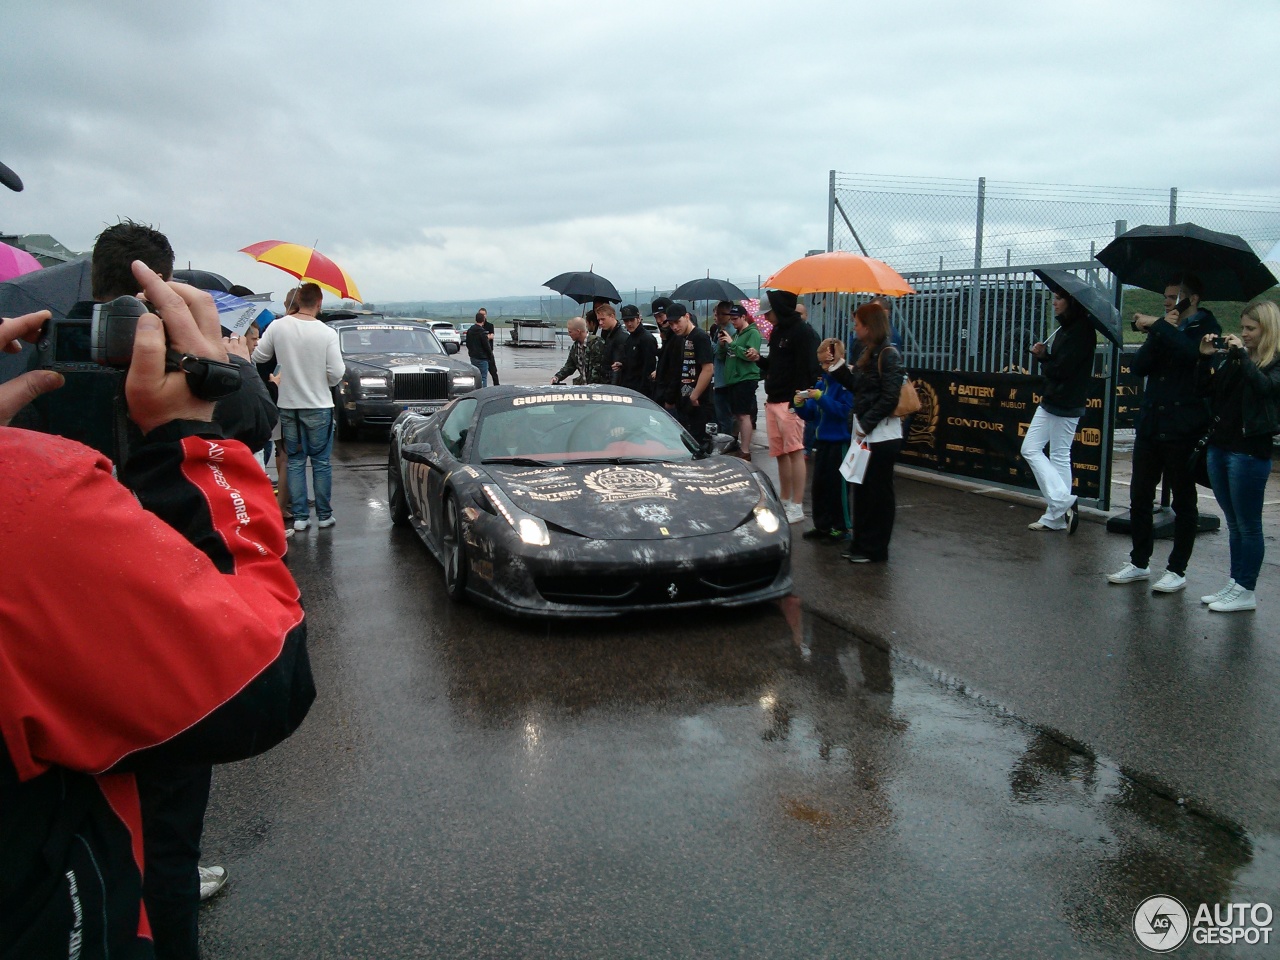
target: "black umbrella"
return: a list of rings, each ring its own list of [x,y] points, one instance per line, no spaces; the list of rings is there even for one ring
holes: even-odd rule
[[[20,193],[23,189],[23,184],[21,178],[13,170],[3,163],[0,163],[0,183],[12,190]]]
[[[543,285],[582,304],[588,303],[595,299],[601,299],[620,304],[621,298],[615,286],[607,279],[590,270],[585,272],[572,272],[564,273],[546,281]]]
[[[76,302],[92,299],[91,260],[86,258],[59,264],[13,278],[0,284],[0,315],[12,317],[48,308],[57,318],[63,318]]]
[[[232,285],[230,281],[221,275],[204,270],[194,269],[183,269],[173,271],[173,279],[196,287],[202,290],[229,293]]]
[[[698,279],[681,284],[671,294],[672,300],[697,301],[739,301],[747,298],[746,294],[737,286],[726,280],[721,280],[707,277]]]
[[[1138,226],[1112,241],[1095,256],[1123,283],[1158,292],[1188,274],[1196,275],[1203,284],[1203,298],[1207,300],[1229,300],[1246,301],[1275,285],[1277,281],[1245,240],[1238,236],[1212,231],[1191,223],[1170,226]]]
[[[1085,311],[1094,327],[1118,347],[1123,347],[1123,340],[1120,330],[1120,316],[1118,311],[1109,301],[1104,292],[1072,273],[1056,269],[1038,269],[1033,272],[1054,292],[1075,299]]]

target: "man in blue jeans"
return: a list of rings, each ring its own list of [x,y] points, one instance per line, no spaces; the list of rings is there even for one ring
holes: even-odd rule
[[[485,324],[486,315],[482,312],[477,312],[473,325],[468,328],[465,335],[465,341],[471,364],[479,371],[481,388],[487,386],[488,374],[494,359],[492,342]]]
[[[288,459],[288,480],[294,531],[303,532],[310,526],[305,465],[310,459],[314,499],[319,529],[334,526],[331,504],[331,453],[334,431],[332,387],[341,381],[345,368],[337,333],[319,319],[323,293],[314,282],[300,285],[295,299],[296,311],[271,322],[251,356],[257,364],[276,358],[280,370],[279,409],[282,439]]]

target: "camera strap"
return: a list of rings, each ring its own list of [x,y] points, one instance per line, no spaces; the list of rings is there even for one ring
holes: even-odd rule
[[[208,401],[219,400],[235,392],[241,385],[241,369],[236,365],[180,353],[171,349],[166,352],[166,369],[173,371],[180,370],[186,375],[189,388],[197,398]]]

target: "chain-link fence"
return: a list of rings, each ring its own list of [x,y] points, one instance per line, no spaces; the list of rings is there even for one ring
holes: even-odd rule
[[[839,173],[832,170],[829,183],[828,249],[858,252],[884,260],[900,272],[938,271],[1089,260],[1116,235],[1118,221],[1124,229],[1146,224],[1193,222],[1210,229],[1240,235],[1263,256],[1280,240],[1280,197],[1139,188],[1085,186]]]

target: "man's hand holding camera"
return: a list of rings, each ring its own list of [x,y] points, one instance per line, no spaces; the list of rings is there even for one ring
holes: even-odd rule
[[[20,410],[37,397],[60,387],[65,382],[62,374],[49,370],[37,370],[27,372],[0,385],[0,426],[6,426]],[[51,317],[50,311],[45,310],[12,318],[0,318],[0,342],[5,353],[20,353],[22,340],[34,344],[42,327]]]
[[[166,353],[170,348],[181,353],[226,363],[227,351],[221,340],[217,311],[210,294],[185,284],[166,283],[141,261],[135,261],[131,268],[149,302],[160,315],[148,314],[138,319],[133,353],[125,388],[130,418],[137,424],[144,434],[171,420],[209,421],[213,416],[214,402],[197,398],[191,391],[184,371],[166,369]]]
[[[131,268],[150,304],[161,316],[149,312],[138,319],[131,361],[125,387],[130,417],[145,434],[171,420],[210,421],[215,403],[193,395],[185,372],[165,365],[169,349],[184,355],[226,363],[227,351],[221,340],[217,311],[210,295],[185,284],[166,282],[139,260]],[[20,409],[42,394],[58,388],[65,382],[61,374],[50,370],[35,370],[24,374],[0,386],[0,425],[6,425]],[[42,327],[50,320],[49,310],[0,320],[0,342],[7,353],[19,352],[22,341],[37,342]]]

